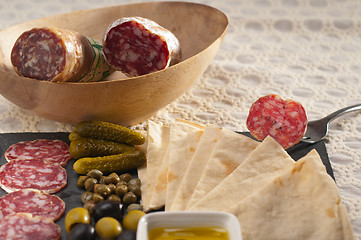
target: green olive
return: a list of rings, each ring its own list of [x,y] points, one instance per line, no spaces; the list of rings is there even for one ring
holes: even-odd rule
[[[127,208],[127,212],[129,212],[133,210],[138,210],[143,211],[143,206],[141,204],[133,203],[134,204],[130,204]]]
[[[84,184],[87,178],[88,180],[89,176],[81,176],[78,178],[77,185],[79,188],[84,188],[85,187]]]
[[[111,193],[111,190],[109,186],[104,184],[95,184],[94,189],[94,193],[97,193],[104,197],[108,197]]]
[[[129,212],[128,213],[124,218],[123,221],[123,225],[124,229],[131,230],[136,232],[140,218],[144,216],[145,214],[145,212],[138,210],[133,210]]]
[[[129,205],[136,202],[137,201],[137,197],[133,192],[129,192],[124,195],[122,201],[123,199],[123,203],[126,205]]]
[[[121,198],[119,196],[115,195],[110,195],[107,199],[107,200],[114,201],[120,203],[121,203]]]
[[[91,200],[89,201],[88,201],[82,206],[89,211],[91,213],[92,213],[94,208],[96,204],[95,201]]]
[[[104,201],[104,197],[98,193],[94,193],[92,197],[92,200],[96,203],[98,203]]]
[[[123,173],[125,174],[121,174],[119,177],[119,179],[124,181],[128,183],[132,178],[132,176],[128,173]]]
[[[84,204],[89,201],[92,200],[93,194],[94,193],[90,192],[86,191],[87,192],[83,192],[81,195],[81,202]]]
[[[89,178],[87,179],[86,179],[84,183],[84,188],[85,186],[86,191],[93,192],[94,190],[95,183],[96,185],[98,182],[98,180],[94,178]]]
[[[100,178],[104,175],[103,174],[100,170],[96,169],[94,169],[90,170],[87,174],[88,177],[89,175],[89,177],[97,179],[99,182]]]
[[[104,217],[100,219],[99,219],[95,225],[95,230],[99,238],[104,239],[113,239],[119,235],[121,234],[122,230],[123,230],[121,225],[115,218],[109,217]]]
[[[117,185],[115,190],[115,194],[120,197],[123,197],[128,191],[128,186],[126,185]]]
[[[89,211],[86,209],[81,207],[77,207],[70,210],[67,214],[65,218],[65,228],[68,233],[70,232],[75,225],[79,223],[83,223],[90,224],[91,220],[91,217]]]

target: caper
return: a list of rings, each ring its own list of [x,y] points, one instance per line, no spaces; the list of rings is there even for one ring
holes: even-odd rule
[[[112,194],[115,193],[116,185],[115,185],[111,183],[109,184],[108,185],[109,189],[110,188]]]
[[[104,179],[107,177],[103,176],[99,179],[98,183],[102,184],[106,184],[106,180]]]
[[[123,173],[125,174],[121,174],[119,177],[119,179],[124,181],[128,183],[132,178],[132,176],[128,173]]]
[[[67,214],[65,218],[65,228],[68,233],[70,232],[75,225],[79,223],[83,223],[90,224],[91,220],[91,217],[89,211],[86,209],[81,207],[77,207],[70,210]]]
[[[123,181],[125,180],[121,180],[117,182],[116,186],[123,185],[127,185],[127,182]]]
[[[131,204],[127,207],[127,212],[129,212],[133,210],[138,210],[143,211],[143,206],[141,204],[133,203]]]
[[[98,180],[94,178],[89,178],[84,182],[84,186],[86,190],[86,191],[93,192],[95,184],[99,183],[98,182]]]
[[[119,186],[117,185],[115,190],[115,194],[119,196],[119,197],[123,197],[128,191],[128,186],[126,185],[119,185]]]
[[[122,231],[123,230],[121,225],[115,218],[109,217],[104,217],[97,221],[97,222],[95,225],[95,230],[99,238],[104,239],[113,239],[119,235]]]
[[[128,183],[128,185],[140,185],[141,183],[140,179],[138,178],[132,178]]]
[[[96,204],[93,200],[89,200],[91,201],[88,201],[82,206],[89,211],[91,213],[92,213],[94,208]]]
[[[92,200],[93,194],[94,193],[90,192],[86,191],[87,192],[83,192],[81,195],[81,202],[84,204],[89,201]]]
[[[136,232],[138,224],[139,221],[141,217],[145,215],[145,212],[138,210],[133,210],[129,212],[128,213],[124,218],[123,221],[123,225],[125,229],[134,231]]]
[[[101,195],[97,193],[94,193],[92,199],[95,203],[98,203],[103,201],[104,199],[105,198]]]
[[[111,190],[109,186],[104,184],[95,184],[94,189],[94,193],[97,193],[104,197],[108,197],[111,193]]]
[[[120,203],[121,203],[121,198],[119,196],[115,195],[110,195],[107,199],[107,200],[114,201]]]
[[[78,187],[83,188],[84,188],[84,184],[87,178],[88,180],[89,176],[81,176],[78,178],[77,185]]]
[[[97,179],[99,182],[100,178],[104,175],[103,174],[100,170],[96,169],[94,169],[90,170],[87,174],[88,177],[89,175],[89,177]]]
[[[116,183],[120,181],[120,180],[119,176],[115,173],[111,173],[111,174],[105,177],[105,180],[106,184],[111,184],[109,183],[118,184]]]
[[[123,199],[123,203],[126,205],[129,205],[136,202],[137,201],[137,197],[133,192],[129,192],[124,195],[122,201]]]
[[[128,187],[129,191],[133,192],[137,197],[140,197],[141,195],[141,190],[140,185],[136,184],[128,184]]]

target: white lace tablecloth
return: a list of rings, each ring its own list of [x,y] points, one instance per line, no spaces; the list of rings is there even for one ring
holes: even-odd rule
[[[252,1],[232,0],[195,0],[195,2],[207,4],[222,10],[229,18],[230,24],[228,33],[214,61],[190,91],[160,111],[152,120],[165,122],[180,118],[202,123],[212,123],[240,131],[247,131],[245,124],[250,105],[259,97],[269,93],[274,93],[301,102],[307,111],[310,120],[314,120],[343,107],[361,102],[361,2],[357,0],[256,0]],[[330,159],[343,202],[347,208],[356,239],[361,239],[361,111],[345,115],[331,123],[326,143]],[[0,0],[0,29],[22,22],[50,15],[85,9],[140,1],[120,0],[9,0]],[[0,132],[70,131],[72,126],[44,119],[18,107],[0,96]]]

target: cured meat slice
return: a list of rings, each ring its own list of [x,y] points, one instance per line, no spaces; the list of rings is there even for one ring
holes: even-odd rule
[[[0,220],[0,239],[13,240],[56,240],[60,239],[61,231],[60,227],[48,218],[36,217],[32,217],[32,215],[27,213],[17,213],[15,214],[9,215],[4,218]]]
[[[30,213],[34,216],[37,216],[51,219],[53,221],[57,220],[64,214],[65,210],[65,202],[58,197],[54,195],[50,195],[34,189],[25,189],[17,191],[8,194],[0,198],[0,218],[2,218],[12,214],[21,212],[26,213]]]
[[[140,17],[125,17],[117,20],[110,24],[106,30],[103,39],[103,51],[106,61],[115,69],[122,72],[128,76],[133,77],[146,74],[167,68],[167,67],[180,61],[181,57],[181,53],[179,41],[171,31],[162,27],[152,20]]]
[[[64,142],[60,140],[53,140],[40,139],[32,141],[22,141],[10,146],[5,153],[5,158],[9,161],[16,159],[31,160],[38,159],[43,160],[50,163],[58,163],[62,166],[65,166],[72,158],[69,151],[69,146]]]
[[[15,70],[18,75],[35,79],[48,81],[61,82],[71,82],[78,81],[82,82],[97,81],[104,79],[113,71],[105,61],[101,51],[102,44],[92,39],[86,37],[74,31],[67,30],[50,27],[34,28],[21,34],[14,44],[11,54],[11,61]]]
[[[303,107],[300,103],[288,99],[284,100],[279,96],[274,94],[270,94],[260,98],[255,102],[251,106],[247,120],[247,127],[252,135],[259,140],[264,140],[269,135],[272,137],[286,149],[298,143],[302,138],[304,136],[308,121],[307,118],[306,113]]]
[[[58,164],[51,163],[47,163],[42,160],[13,160],[8,163],[0,167],[0,185],[2,189],[9,193],[15,191],[28,188],[36,189],[42,191],[46,193],[53,193],[57,192],[66,186],[67,182],[67,177],[66,170]]]

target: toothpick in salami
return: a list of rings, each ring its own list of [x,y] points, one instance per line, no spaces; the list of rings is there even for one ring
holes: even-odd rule
[[[46,27],[42,28],[34,28],[21,34],[14,44],[11,54],[11,61],[15,70],[18,75],[30,78],[41,80],[57,82],[90,82],[103,80],[113,71],[110,66],[106,63],[101,51],[102,45],[94,40],[86,37],[79,33],[74,31],[61,29],[52,27]]]
[[[56,240],[60,239],[61,234],[61,230],[59,226],[49,219],[40,217],[34,217],[28,213],[18,213],[7,216],[0,221],[0,239],[13,240],[45,240]]]
[[[47,163],[42,160],[13,160],[8,163],[1,166],[0,169],[0,187],[5,191],[9,193],[15,191],[28,188],[36,189],[42,191],[46,193],[55,193],[59,191],[66,186],[67,182],[67,177],[66,170],[58,164],[54,163]]]
[[[305,110],[301,104],[292,100],[284,100],[279,96],[274,94],[270,94],[260,98],[255,102],[251,106],[247,120],[247,127],[253,137],[259,140],[264,140],[269,135],[272,137],[286,149],[298,143],[302,138],[304,136],[308,121]]]
[[[164,69],[180,61],[181,55],[180,43],[176,37],[172,32],[153,21],[142,17],[125,17],[117,20],[108,26],[105,32],[103,40],[103,51],[106,61],[115,69],[122,72],[128,76],[133,77],[146,74]]]
[[[69,146],[64,142],[60,140],[37,139],[33,141],[25,141],[19,142],[10,146],[7,150],[4,155],[7,161],[18,159],[30,160],[37,159],[41,159],[47,162],[52,163],[58,163],[62,166],[66,166],[67,164],[72,158],[69,151]]]
[[[0,198],[0,219],[12,214],[23,212],[24,213],[30,213],[34,216],[48,218],[54,221],[58,220],[65,212],[65,202],[58,197],[54,195],[47,194],[35,189],[24,189],[22,190],[16,191],[8,194]]]

